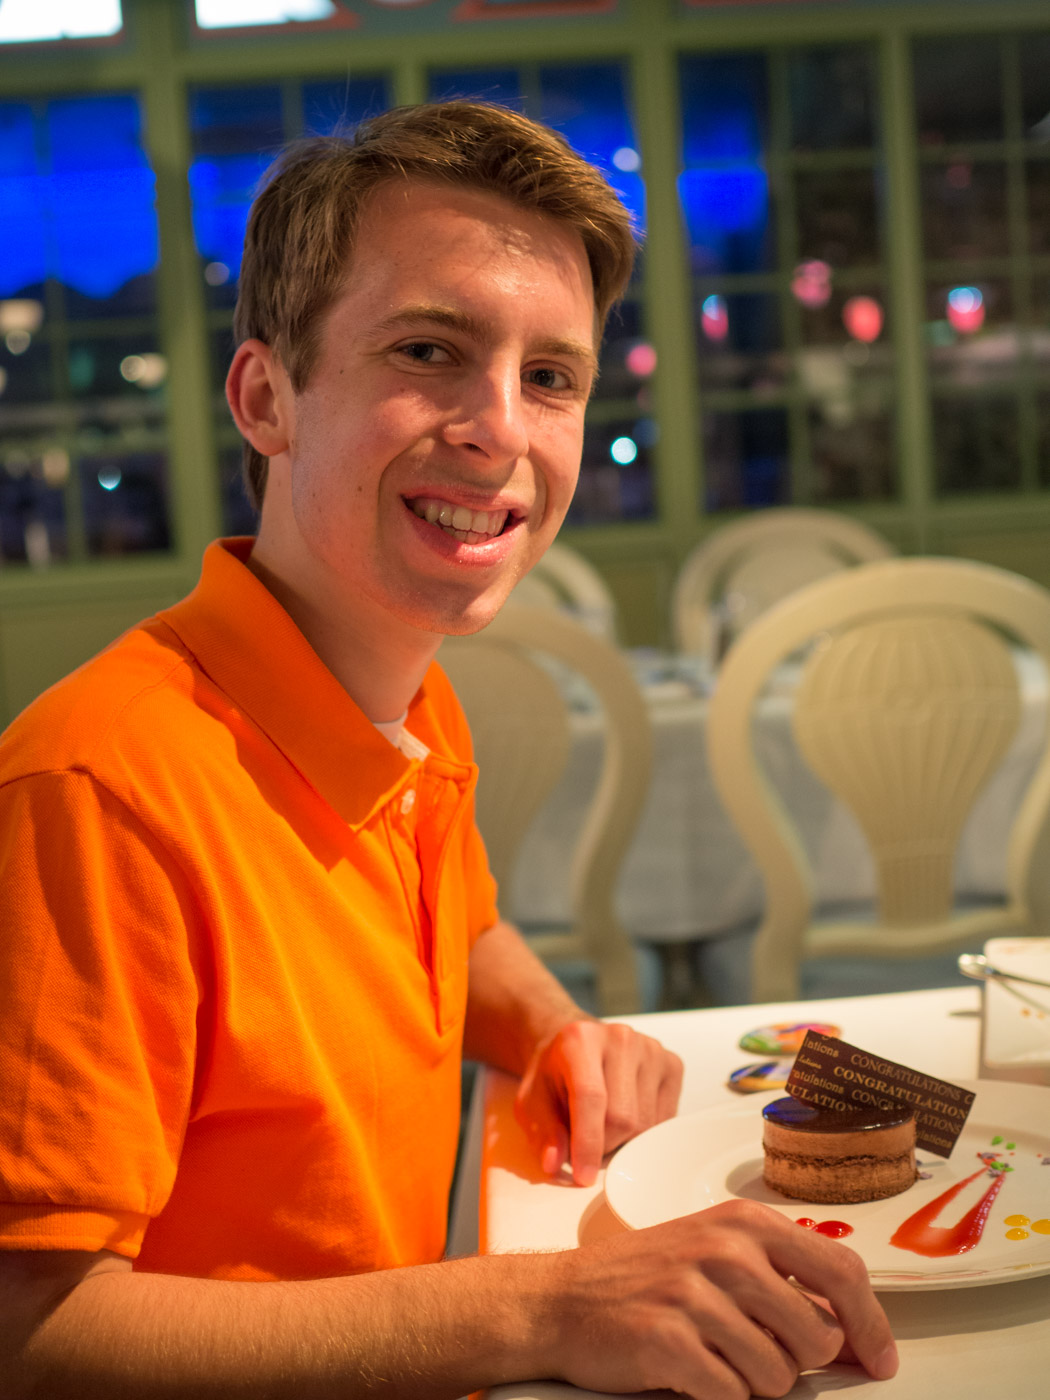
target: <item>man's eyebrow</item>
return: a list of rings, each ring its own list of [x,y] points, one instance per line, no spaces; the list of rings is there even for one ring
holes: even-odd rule
[[[419,303],[402,307],[378,323],[375,329],[380,333],[424,322],[462,333],[483,344],[492,337],[485,322],[460,309],[439,304]],[[553,336],[541,339],[533,348],[535,353],[564,356],[584,361],[592,372],[598,374],[598,359],[591,345],[571,338]]]

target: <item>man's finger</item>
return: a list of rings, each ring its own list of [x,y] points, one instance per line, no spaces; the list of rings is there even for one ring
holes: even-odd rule
[[[827,1299],[844,1332],[846,1346],[874,1379],[889,1379],[897,1372],[899,1361],[889,1323],[872,1290],[863,1262],[857,1254],[846,1246],[801,1230],[792,1235],[789,1228],[768,1241],[769,1257],[774,1266],[786,1276],[792,1274],[804,1289]]]
[[[662,1060],[662,1074],[657,1097],[656,1122],[662,1122],[674,1116],[678,1107],[683,1080],[684,1068],[682,1060],[676,1055],[666,1051]]]
[[[573,1177],[577,1184],[585,1186],[592,1185],[597,1176],[605,1150],[605,1128],[607,1097],[603,1077],[588,1076],[585,1080],[570,1079],[568,1085],[570,1156]]]

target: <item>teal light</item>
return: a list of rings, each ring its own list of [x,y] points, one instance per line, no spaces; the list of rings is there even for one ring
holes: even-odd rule
[[[610,447],[610,456],[619,466],[628,465],[636,460],[638,453],[637,443],[630,436],[621,436],[614,440]]]

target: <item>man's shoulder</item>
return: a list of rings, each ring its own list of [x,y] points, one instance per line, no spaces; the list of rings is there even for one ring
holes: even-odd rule
[[[118,757],[164,744],[166,736],[179,743],[179,731],[194,709],[195,670],[192,659],[170,628],[160,618],[152,618],[133,628],[100,653],[42,693],[12,723],[0,738],[0,783],[45,772],[82,770],[104,778],[107,765]]]

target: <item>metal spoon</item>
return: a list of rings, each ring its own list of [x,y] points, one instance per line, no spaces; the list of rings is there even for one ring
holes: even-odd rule
[[[983,956],[963,953],[958,957],[958,969],[963,975],[980,981],[994,979],[1023,983],[1050,989],[1050,982],[1009,972],[994,966]]]

